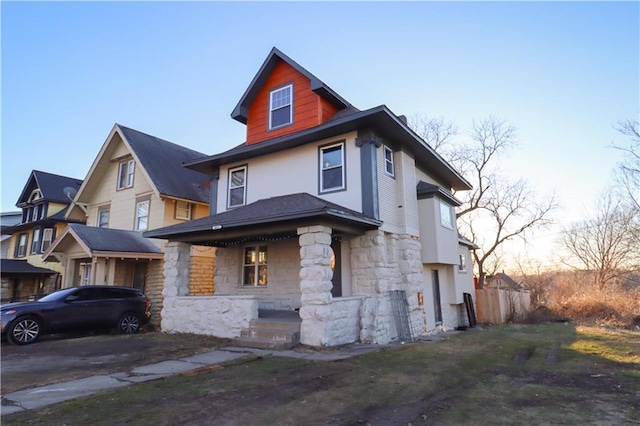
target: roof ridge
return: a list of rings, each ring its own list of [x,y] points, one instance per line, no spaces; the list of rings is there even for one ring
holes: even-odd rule
[[[192,152],[203,156],[207,156],[207,154],[201,152],[185,146],[150,134],[118,123],[115,124],[121,129],[125,129],[129,131],[135,132],[137,133],[173,146],[183,150],[191,151]]]

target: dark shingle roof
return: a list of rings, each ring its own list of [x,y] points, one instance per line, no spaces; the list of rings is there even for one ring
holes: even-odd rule
[[[32,192],[36,187],[40,189],[43,199],[50,201],[69,204],[71,200],[65,195],[64,188],[71,188],[76,191],[70,195],[73,197],[82,184],[82,180],[45,172],[37,170],[33,170],[31,175],[20,196],[17,203],[18,205],[27,201]]]
[[[208,178],[205,174],[183,167],[181,163],[205,157],[205,154],[138,131],[118,124],[119,128],[160,194],[172,197],[208,203],[209,201]]]
[[[158,237],[162,238],[216,229],[228,229],[254,225],[265,226],[271,223],[293,221],[306,218],[331,217],[359,223],[366,227],[375,228],[382,222],[355,211],[311,195],[307,193],[294,194],[274,197],[257,201],[253,203],[214,215],[199,219],[149,231],[143,234],[147,237]]]
[[[142,236],[140,232],[124,230],[94,227],[78,224],[69,224],[68,226],[73,232],[91,251],[114,252],[143,253],[163,253],[158,247],[150,241]]]
[[[437,185],[421,181],[417,185],[417,195],[418,199],[430,198],[436,195],[440,198],[448,201],[451,205],[456,206],[460,206],[462,203],[450,193],[445,189]]]
[[[0,272],[2,275],[17,274],[57,274],[57,272],[46,268],[38,267],[32,265],[26,261],[22,260],[4,259],[0,259]]]

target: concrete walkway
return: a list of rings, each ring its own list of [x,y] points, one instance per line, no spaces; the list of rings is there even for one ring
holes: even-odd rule
[[[236,347],[229,346],[209,352],[173,360],[169,360],[135,368],[129,373],[116,373],[108,375],[100,375],[34,388],[17,391],[2,396],[2,404],[0,411],[2,416],[30,409],[34,409],[80,397],[91,395],[101,391],[108,390],[159,379],[176,374],[209,370],[220,364],[250,355],[279,356],[303,359],[326,361],[338,360],[347,358],[381,348],[384,345],[353,344],[342,347],[337,351],[324,353],[318,352],[309,353],[293,351],[276,351]]]

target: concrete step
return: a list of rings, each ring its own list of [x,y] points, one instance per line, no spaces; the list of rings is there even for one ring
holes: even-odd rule
[[[259,329],[278,330],[299,332],[301,321],[295,322],[289,320],[267,319],[260,318],[250,321],[250,328]]]
[[[295,346],[299,342],[285,341],[279,341],[271,339],[265,338],[260,338],[241,337],[232,339],[233,344],[240,347],[245,347],[261,349],[284,350],[290,349]]]
[[[293,331],[277,329],[255,328],[249,328],[241,331],[241,337],[261,339],[270,339],[276,341],[299,341],[299,331]]]

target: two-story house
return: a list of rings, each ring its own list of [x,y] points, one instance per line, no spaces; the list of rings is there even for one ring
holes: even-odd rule
[[[86,220],[86,225],[73,223],[64,229],[45,253],[45,259],[58,261],[62,264],[63,278],[62,287],[85,285],[119,285],[141,288],[153,302],[152,321],[158,323],[162,304],[163,266],[163,241],[144,238],[142,232],[173,224],[182,223],[208,215],[209,183],[207,176],[193,170],[182,167],[182,162],[204,156],[204,154],[121,125],[115,124],[102,146],[66,215],[68,219]],[[193,246],[193,290],[194,294],[213,294],[213,258],[215,249]]]
[[[2,300],[21,300],[38,297],[53,291],[60,286],[60,275],[61,269],[58,263],[45,261],[43,254],[49,247],[56,236],[59,235],[68,222],[84,223],[83,219],[66,218],[66,212],[83,181],[81,180],[33,169],[20,195],[16,206],[21,209],[21,218],[17,224],[2,227],[2,234],[11,235],[6,259],[2,259],[2,263],[0,273],[2,277]]]
[[[274,47],[231,114],[233,118],[246,125],[246,141],[229,151],[185,163],[186,167],[211,176],[210,217],[146,232],[145,236],[170,240],[165,249],[165,304],[162,313],[163,331],[202,333],[224,337],[259,336],[256,320],[268,312],[285,311],[298,318],[301,343],[316,346],[337,345],[356,341],[385,343],[441,328],[450,329],[465,323],[463,293],[474,293],[469,252],[470,243],[458,237],[454,208],[460,204],[450,190],[469,190],[471,185],[395,114],[383,105],[360,111],[292,59]],[[217,246],[214,276],[217,292],[212,296],[190,296],[189,253],[191,244]]]

